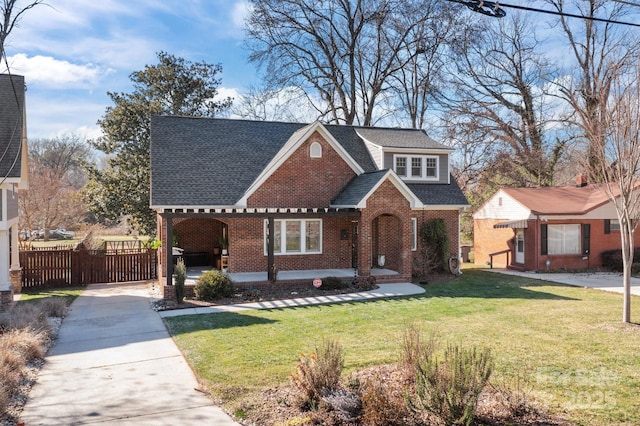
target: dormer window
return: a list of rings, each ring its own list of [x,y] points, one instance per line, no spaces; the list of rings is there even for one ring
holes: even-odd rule
[[[398,176],[408,179],[419,180],[435,180],[439,179],[438,160],[438,156],[416,155],[394,155],[394,170]]]
[[[322,148],[321,144],[317,142],[313,142],[310,147],[310,157],[313,158],[321,158],[322,156]]]

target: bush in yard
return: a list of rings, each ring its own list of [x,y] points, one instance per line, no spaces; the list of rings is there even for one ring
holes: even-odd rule
[[[53,317],[62,318],[66,315],[67,311],[67,303],[65,299],[61,297],[50,297],[45,299],[40,302],[40,308],[45,315],[49,317]]]
[[[177,261],[176,266],[174,270],[175,278],[175,293],[176,299],[178,304],[182,303],[185,296],[185,284],[187,271],[185,262],[181,257]]]
[[[464,349],[457,345],[449,344],[445,350],[441,360],[434,356],[427,356],[417,365],[415,398],[407,400],[411,409],[417,411],[426,410],[434,414],[442,420],[445,425],[472,425],[479,395],[487,383],[491,374],[493,366],[493,359],[489,349],[480,350],[475,347],[471,349]]]
[[[361,424],[368,426],[393,426],[406,424],[404,418],[408,414],[404,399],[406,389],[397,386],[397,382],[387,380],[379,374],[377,374],[365,382],[360,389],[362,404],[362,409]]]
[[[344,357],[342,347],[339,343],[333,340],[324,340],[318,348],[308,356],[303,353],[299,358],[295,372],[291,376],[293,384],[300,392],[300,406],[306,408],[316,408],[324,393],[324,395],[340,388],[340,380],[342,371],[344,364]]]
[[[223,298],[232,296],[235,290],[232,280],[225,274],[217,270],[212,270],[208,271],[205,271],[198,279],[194,290],[197,300],[212,301]]]
[[[343,279],[336,277],[327,277],[322,280],[322,284],[320,288],[320,290],[335,290],[342,289],[347,287],[346,283],[341,280]]]

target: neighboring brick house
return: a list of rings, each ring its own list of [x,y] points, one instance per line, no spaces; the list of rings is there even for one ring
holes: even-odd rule
[[[151,207],[159,213],[159,234],[164,246],[161,250],[161,276],[172,272],[171,254],[164,250],[169,239],[184,250],[187,263],[222,267],[233,273],[267,271],[271,280],[275,270],[343,269],[354,268],[360,276],[369,276],[373,267],[380,267],[384,255],[384,268],[396,272],[392,280],[409,280],[420,255],[421,244],[417,234],[423,222],[432,218],[443,218],[447,226],[452,254],[457,256],[459,248],[459,215],[468,203],[449,171],[449,157],[451,149],[431,139],[422,130],[369,128],[333,125],[158,116],[151,119]],[[228,243],[228,256],[221,256]]]
[[[28,185],[27,146],[25,109],[25,87],[24,76],[0,74],[0,153],[0,209],[0,311],[5,310],[12,302],[14,291],[19,292],[21,287],[21,271],[18,253],[18,238],[19,234],[18,215],[18,189],[26,189]]]
[[[603,189],[595,185],[587,185],[584,176],[578,176],[576,186],[529,188],[501,188],[474,213],[474,251],[476,264],[484,264],[490,261],[491,254],[502,253],[493,256],[493,265],[522,270],[576,270],[602,267],[602,251],[620,249],[621,241],[616,211],[614,206]],[[636,247],[640,242],[640,236],[636,235]]]

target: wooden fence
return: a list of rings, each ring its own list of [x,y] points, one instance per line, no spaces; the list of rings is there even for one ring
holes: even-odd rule
[[[20,251],[20,261],[22,269],[22,288],[43,288],[87,285],[85,284],[139,281],[157,279],[157,261],[156,250],[152,249],[121,251],[116,253],[105,251],[67,250],[45,251]]]

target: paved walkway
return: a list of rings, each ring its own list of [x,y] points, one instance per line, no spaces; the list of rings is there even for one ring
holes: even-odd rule
[[[188,425],[201,424],[221,426],[237,424],[200,391],[195,377],[168,333],[159,315],[150,308],[150,295],[146,284],[110,284],[106,285],[91,285],[72,303],[69,315],[64,319],[55,344],[49,352],[36,384],[31,391],[21,419],[26,426],[49,425],[115,424],[120,425]],[[378,289],[367,292],[340,295],[300,298],[288,300],[160,312],[163,317],[194,314],[259,309],[271,309],[412,295],[424,292],[421,287],[408,283],[404,284],[381,284]]]
[[[592,288],[612,292],[623,294],[622,274],[610,272],[595,272],[559,273],[522,272],[506,269],[486,269],[489,271],[499,273],[555,282],[575,286]],[[631,277],[631,294],[640,296],[640,279]]]
[[[409,283],[399,283],[397,284],[379,284],[377,289],[365,292],[298,298],[283,300],[256,302],[242,304],[228,305],[212,306],[165,311],[161,311],[160,315],[164,317],[225,312],[234,312],[250,310],[271,309],[276,309],[305,306],[322,304],[369,300],[373,299],[393,297],[408,296],[422,293],[425,291],[422,287]]]
[[[26,426],[43,425],[82,425],[86,424],[129,425],[235,425],[231,418],[213,404],[207,396],[196,390],[198,384],[191,370],[168,333],[160,317],[150,308],[147,284],[111,285],[91,285],[73,302],[69,315],[63,320],[57,340],[49,352],[36,384],[31,391],[21,419]]]

